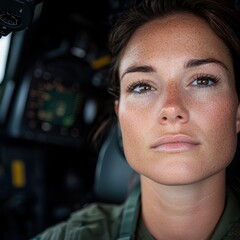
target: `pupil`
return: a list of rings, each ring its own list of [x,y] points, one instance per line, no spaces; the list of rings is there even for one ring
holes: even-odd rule
[[[204,85],[208,85],[208,80],[198,80],[198,84]]]

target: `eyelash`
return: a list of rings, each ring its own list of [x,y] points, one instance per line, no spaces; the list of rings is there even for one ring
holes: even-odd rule
[[[205,88],[214,87],[216,84],[220,79],[220,78],[216,76],[203,74],[198,74],[191,83],[190,85],[191,85],[195,87],[201,88]],[[129,86],[127,88],[127,92],[131,93],[140,94],[147,93],[148,91],[152,91],[156,88],[153,87],[144,80],[142,80],[129,84]],[[208,84],[206,85],[201,85],[195,84],[196,85],[192,84],[197,81],[208,81]],[[145,87],[149,88],[142,91],[143,92],[139,91],[140,92],[135,91],[137,87]],[[209,82],[212,82],[210,85]]]
[[[199,88],[203,88],[214,87],[220,79],[219,77],[212,75],[201,74],[197,75],[191,83],[191,85]],[[206,85],[202,84],[204,85],[199,85],[195,84],[197,85],[192,84],[196,81],[211,81],[212,83],[208,85],[208,84]]]
[[[140,88],[141,87],[154,88],[144,80],[140,80],[142,81],[138,81],[130,84],[129,85],[127,88],[127,92],[131,93],[134,92],[136,94],[141,94],[145,93],[152,90],[148,89],[150,90],[145,90],[142,92],[137,92],[135,91],[138,86]]]

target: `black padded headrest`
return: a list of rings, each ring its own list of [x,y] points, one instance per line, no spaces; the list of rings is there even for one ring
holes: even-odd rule
[[[96,196],[100,201],[114,203],[122,203],[126,198],[129,192],[132,188],[135,183],[139,182],[139,175],[131,168],[126,160],[123,150],[122,143],[121,132],[119,128],[117,123],[115,123],[110,130],[108,135],[100,150],[97,164],[96,168],[94,189]]]

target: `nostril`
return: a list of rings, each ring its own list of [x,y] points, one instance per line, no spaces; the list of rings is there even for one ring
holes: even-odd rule
[[[177,118],[175,119],[180,119],[178,120],[183,119],[183,117],[179,115],[175,117]],[[162,119],[163,121],[167,121],[168,119],[168,117],[164,117],[166,116],[162,117]]]

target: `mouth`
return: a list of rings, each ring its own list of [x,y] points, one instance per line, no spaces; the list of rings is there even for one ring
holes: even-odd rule
[[[165,135],[156,140],[150,148],[158,152],[175,153],[192,150],[193,149],[201,143],[197,141],[191,137],[187,135]]]

